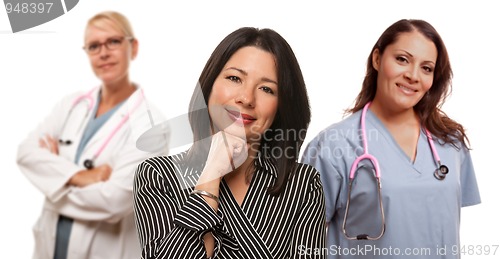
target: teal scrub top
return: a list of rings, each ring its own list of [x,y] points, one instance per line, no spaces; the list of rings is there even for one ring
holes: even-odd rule
[[[302,162],[314,166],[320,173],[326,198],[327,246],[323,251],[306,251],[310,253],[320,253],[332,258],[460,258],[459,228],[461,207],[478,204],[480,200],[474,169],[469,150],[461,145],[457,148],[450,144],[434,142],[442,163],[449,168],[449,172],[444,180],[438,181],[433,174],[437,166],[424,130],[420,132],[415,160],[411,161],[379,119],[369,109],[366,115],[366,131],[369,153],[376,157],[379,163],[381,175],[382,198],[386,224],[385,233],[378,241],[345,239],[342,229],[348,194],[349,173],[354,160],[364,152],[363,147],[360,126],[361,111],[357,112],[340,122],[332,125],[321,132],[308,144],[302,158]],[[349,235],[367,234],[371,236],[378,236],[382,225],[377,188],[372,164],[365,160],[359,166],[352,187],[349,213],[346,224],[346,230]]]

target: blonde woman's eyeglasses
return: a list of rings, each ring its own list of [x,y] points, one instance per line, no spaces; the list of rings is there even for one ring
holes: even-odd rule
[[[120,37],[113,37],[109,38],[104,42],[92,42],[87,44],[82,48],[90,55],[95,55],[101,52],[101,48],[103,45],[109,50],[113,50],[117,49],[122,45],[125,40],[132,41],[135,39],[132,37],[128,37],[122,36]]]

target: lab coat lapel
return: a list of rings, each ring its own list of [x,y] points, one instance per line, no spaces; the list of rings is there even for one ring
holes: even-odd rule
[[[244,212],[234,198],[233,198],[229,188],[225,181],[222,181],[221,190],[222,195],[221,196],[222,199],[227,199],[227,202],[221,202],[220,206],[224,213],[227,223],[226,225],[230,233],[234,233],[239,245],[244,249],[240,250],[244,257],[245,258],[261,258],[265,259],[267,258],[272,259],[273,257],[270,253],[268,248]]]

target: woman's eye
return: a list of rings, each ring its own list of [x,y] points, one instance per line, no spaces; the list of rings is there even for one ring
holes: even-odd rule
[[[240,78],[236,76],[227,76],[226,79],[227,79],[234,82],[241,82]]]
[[[109,39],[108,42],[108,44],[113,45],[119,45],[121,44],[121,40],[119,39]]]
[[[405,57],[401,56],[399,56],[395,58],[397,59],[396,60],[400,62],[403,62],[408,63],[408,61]]]
[[[95,43],[91,43],[93,44],[89,44],[87,47],[88,50],[90,51],[94,50],[98,48],[99,44]]]
[[[425,66],[423,67],[424,71],[425,71],[429,73],[432,73],[433,72],[433,68],[428,66]]]
[[[262,90],[267,93],[272,94],[274,94],[274,92],[270,87],[264,86],[260,88],[262,89],[260,90]]]

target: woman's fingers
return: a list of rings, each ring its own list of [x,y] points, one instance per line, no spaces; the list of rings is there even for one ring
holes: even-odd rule
[[[248,156],[248,145],[245,139],[243,139],[239,137],[232,136],[232,135],[224,132],[220,132],[228,138],[232,140],[229,144],[228,142],[227,148],[230,152],[230,156],[233,167],[232,169],[238,168],[240,166],[245,162]]]
[[[248,152],[246,140],[223,131],[220,131],[212,136],[211,144],[205,167],[203,170],[202,176],[199,180],[206,181],[210,181],[221,177],[241,166],[248,156]]]
[[[39,140],[39,146],[42,148],[48,149],[51,153],[58,155],[58,142],[53,138],[50,135],[46,134],[45,136],[41,136]]]
[[[52,137],[49,135],[47,135],[46,138],[47,140],[50,144],[50,151],[54,154],[58,155],[58,141],[57,141]]]
[[[226,145],[226,150],[229,158],[232,170],[235,170],[236,166],[235,168],[234,162],[232,157],[232,153],[230,149],[231,149],[227,140],[226,135],[223,131],[221,133],[224,141],[225,147]]]

